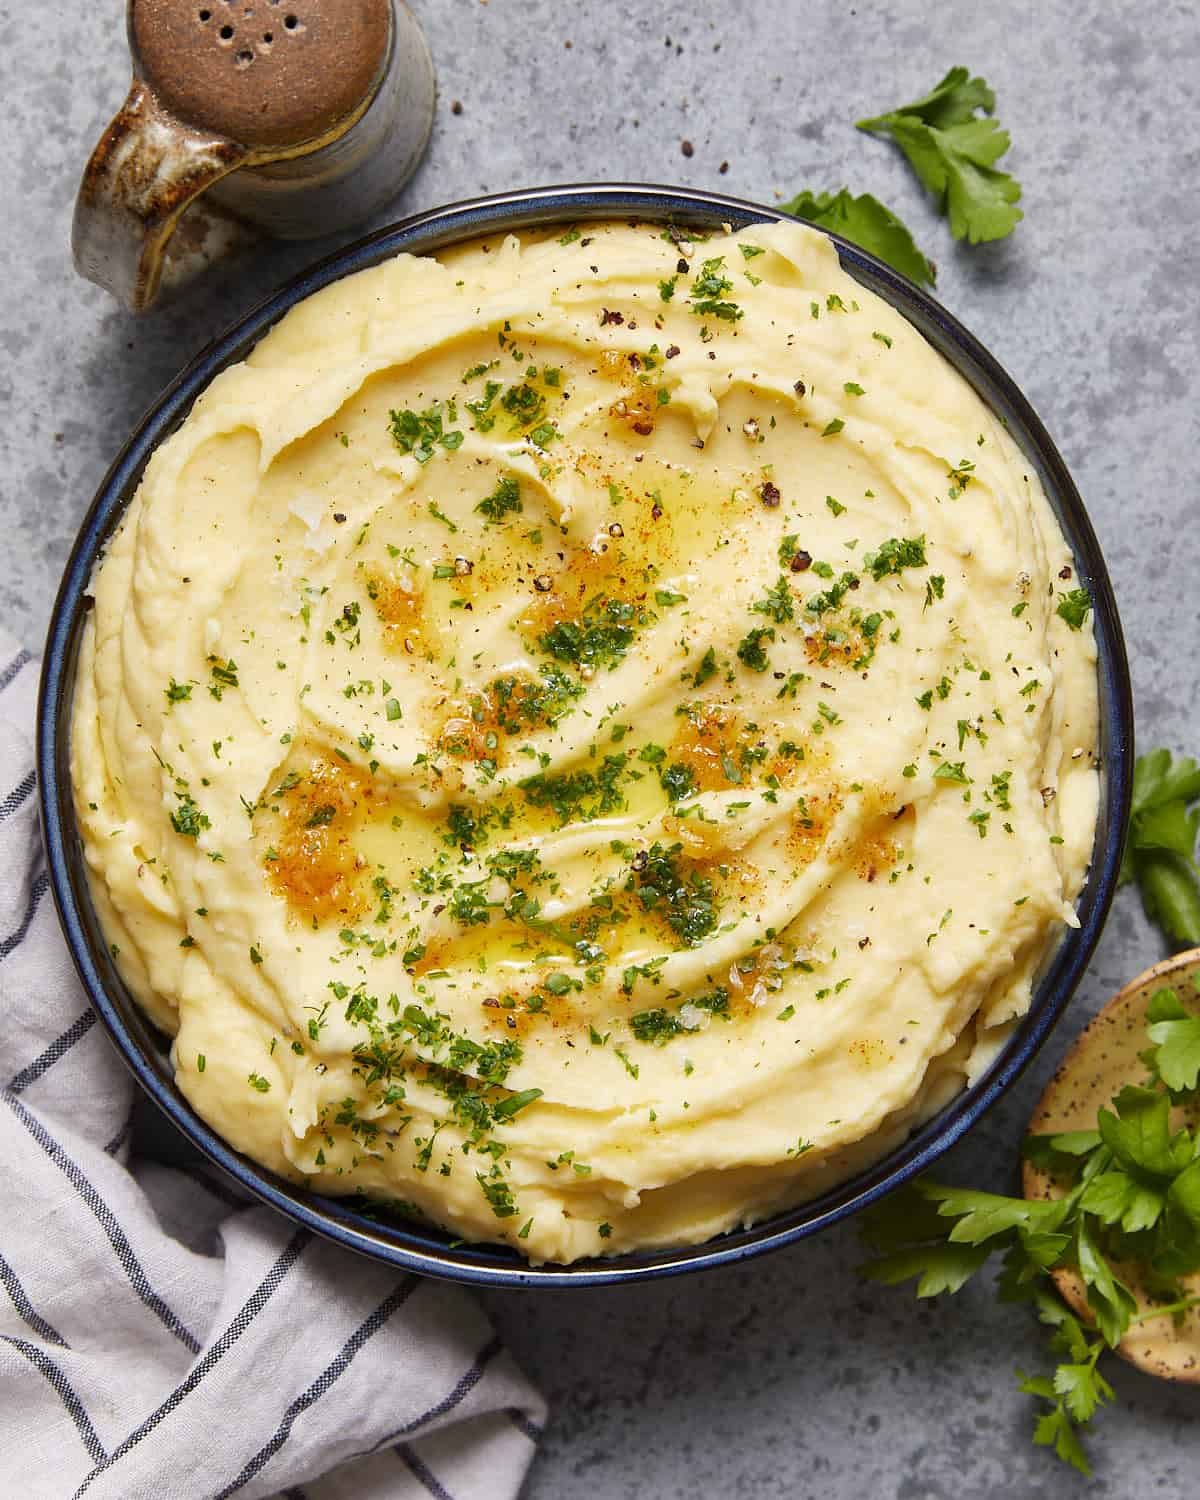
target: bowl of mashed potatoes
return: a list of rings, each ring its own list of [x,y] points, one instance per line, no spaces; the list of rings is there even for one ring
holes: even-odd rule
[[[858,249],[753,204],[669,190],[609,187],[523,193],[432,212],[371,237],[312,271],[226,334],[175,383],[117,460],[82,528],[50,629],[40,723],[41,792],[54,895],[83,981],[134,1073],[187,1136],[248,1189],[324,1235],[414,1270],[500,1284],[607,1282],[730,1261],[813,1233],[928,1165],[1005,1089],[1050,1030],[1094,946],[1114,885],[1128,798],[1132,736],[1128,673],[1109,581],[1081,501],[1040,422],[994,360],[937,303]]]

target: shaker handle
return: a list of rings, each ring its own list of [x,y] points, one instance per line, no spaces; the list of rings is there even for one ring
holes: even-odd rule
[[[72,235],[73,260],[79,273],[112,293],[127,308],[138,314],[152,306],[164,281],[175,284],[185,281],[252,233],[241,222],[211,203],[189,215],[187,235],[171,241],[184,211],[212,184],[240,166],[250,154],[249,149],[219,135],[192,130],[167,112],[144,82],[136,77],[124,105],[105,131],[87,164],[76,201]]]

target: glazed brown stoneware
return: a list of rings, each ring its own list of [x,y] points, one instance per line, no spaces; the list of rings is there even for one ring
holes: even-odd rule
[[[225,4],[221,1],[134,0],[129,13],[130,43],[145,82],[168,111],[198,129],[237,141],[249,148],[285,149],[320,139],[359,111],[373,94],[386,65],[390,38],[390,0],[351,0],[333,4],[302,0]]]
[[[399,190],[419,161],[431,128],[434,93],[432,64],[419,28],[402,0],[128,0],[128,33],[134,73],[130,94],[91,155],[77,198],[72,242],[77,269],[138,313],[148,309],[164,288],[184,282],[217,258],[265,233],[283,238],[309,238],[345,228],[369,216]]]
[[[1147,1071],[1139,1056],[1149,1045],[1145,1027],[1147,1006],[1155,991],[1171,987],[1188,1011],[1200,1016],[1200,998],[1192,982],[1200,972],[1200,949],[1192,949],[1154,966],[1125,986],[1083,1031],[1043,1094],[1029,1124],[1034,1135],[1095,1128],[1096,1114],[1126,1085],[1144,1083]],[[1200,1307],[1193,1307],[1176,1322],[1170,1315],[1135,1324],[1117,1349],[1120,1354],[1139,1368],[1165,1379],[1200,1384]],[[1079,1316],[1091,1321],[1083,1283],[1074,1271],[1060,1268],[1052,1273],[1062,1297]],[[1024,1197],[1041,1200],[1061,1195],[1061,1189],[1049,1175],[1025,1161],[1022,1168]],[[1140,1313],[1152,1309],[1156,1302],[1147,1292],[1135,1266],[1123,1262],[1117,1272],[1138,1301]],[[1172,1128],[1200,1125],[1200,1105],[1174,1112]],[[1200,1295],[1199,1272],[1180,1280],[1187,1295]]]

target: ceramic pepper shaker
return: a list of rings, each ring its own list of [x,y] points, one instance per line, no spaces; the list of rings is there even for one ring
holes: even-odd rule
[[[422,32],[402,0],[129,0],[127,18],[134,77],[130,93],[88,161],[76,202],[72,241],[76,268],[137,313],[152,306],[162,290],[181,283],[259,233],[292,240],[323,235],[365,220],[400,190],[423,154],[433,119],[434,73]]]

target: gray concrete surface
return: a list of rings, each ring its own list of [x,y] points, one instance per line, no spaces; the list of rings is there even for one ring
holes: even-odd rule
[[[1196,684],[1200,556],[1193,458],[1200,447],[1200,105],[1194,87],[1200,44],[1193,6],[1180,0],[1060,0],[988,5],[911,0],[735,5],[727,1],[420,0],[442,95],[429,157],[389,217],[488,190],[597,177],[718,186],[768,203],[803,186],[875,191],[901,214],[939,264],[941,298],[989,344],[1034,400],[1073,469],[1109,558],[1132,658],[1142,745],[1200,748]],[[1024,1311],[997,1305],[982,1285],[933,1306],[855,1279],[856,1234],[848,1227],[743,1269],[619,1291],[486,1299],[504,1334],[552,1400],[553,1420],[527,1489],[529,1500],[721,1497],[803,1500],[974,1500],[1083,1494],[1088,1486],[1029,1443],[1031,1404],[1013,1389],[1012,1368],[1040,1365],[1040,1337]],[[0,81],[5,107],[0,260],[0,620],[37,645],[74,530],[107,464],[145,405],[211,335],[327,246],[285,246],[212,277],[189,298],[138,324],[71,273],[67,230],[79,168],[128,81],[117,0],[36,5],[0,0]],[[975,250],[956,248],[898,155],[850,128],[852,120],[915,96],[958,61],[984,73],[997,91],[1028,216],[1008,243]],[[1200,1397],[1117,1367],[1110,1372],[1120,1400],[1095,1433],[1093,1494],[1131,1500],[1196,1495]],[[1037,1091],[1076,1030],[1114,988],[1162,953],[1130,892],[1123,893],[1069,1018],[1021,1085],[944,1165],[947,1174],[998,1187],[1011,1181],[1016,1143]]]

